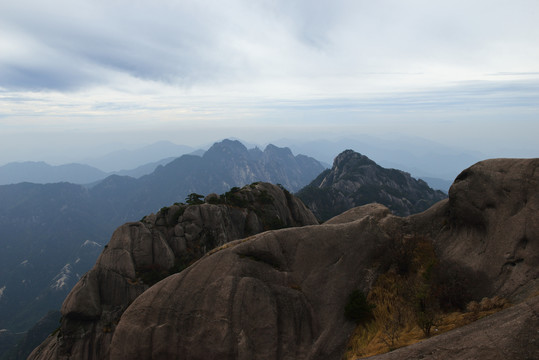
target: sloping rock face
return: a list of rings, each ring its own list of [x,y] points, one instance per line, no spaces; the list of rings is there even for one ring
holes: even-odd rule
[[[354,207],[375,202],[385,205],[396,215],[405,216],[423,211],[438,201],[443,199],[447,196],[442,192],[431,189],[424,181],[414,179],[407,173],[399,170],[383,168],[367,157],[351,150],[346,150],[335,158],[332,168],[323,172],[307,186],[298,192],[297,196],[307,205],[320,220],[324,221]]]
[[[375,218],[366,215],[362,220],[345,224],[304,227],[300,233],[289,229],[264,233],[250,240],[231,243],[232,247],[215,252],[181,273],[167,278],[140,296],[124,314],[117,329],[111,349],[111,359],[270,359],[339,358],[342,344],[354,326],[345,321],[343,313],[347,294],[354,288],[368,289],[376,271],[376,262],[380,260],[391,238],[381,230]],[[134,347],[131,339],[139,339]]]
[[[498,295],[518,301],[528,296],[538,287],[539,260],[539,159],[522,160],[508,159],[499,159],[481,162],[463,171],[456,179],[450,190],[448,203],[444,208],[445,213],[438,217],[437,227],[441,227],[442,232],[432,239],[441,258],[448,263],[453,263],[461,268],[467,268],[478,275],[477,289],[488,296]],[[437,223],[430,214],[411,219],[416,222],[417,230],[428,228],[427,222],[432,225]]]
[[[283,189],[267,183],[256,183],[241,189],[236,189],[220,197],[214,194],[207,197],[208,203],[187,206],[182,204],[176,204],[138,222],[126,224],[117,229],[93,268],[81,278],[65,300],[62,309],[63,318],[60,330],[56,335],[50,337],[30,355],[30,359],[105,359],[109,357],[109,345],[120,317],[129,304],[158,280],[184,268],[211,249],[233,240],[253,235],[269,229],[317,224],[316,218],[299,200]]]
[[[209,254],[181,273],[170,276],[139,296],[124,313],[113,336],[110,354],[110,359],[340,359],[345,349],[348,337],[355,325],[344,318],[344,308],[348,294],[357,289],[367,292],[389,261],[387,248],[400,236],[410,234],[430,239],[440,260],[453,266],[467,268],[472,276],[469,285],[475,289],[474,297],[502,295],[516,302],[537,289],[535,282],[539,271],[537,260],[539,242],[537,217],[539,204],[539,159],[525,160],[500,159],[481,162],[463,172],[450,190],[450,198],[442,201],[427,211],[407,218],[394,217],[377,205],[347,213],[323,225],[266,232],[250,238],[236,241]],[[503,346],[514,350],[510,354],[522,359],[524,352],[536,353],[539,346],[536,342],[521,351],[521,337],[508,336]],[[491,348],[478,344],[474,355],[478,358],[492,358]],[[519,327],[507,326],[501,333],[536,325],[533,319]],[[444,358],[460,359],[458,352],[444,352]],[[529,314],[536,313],[536,303],[531,301]],[[432,347],[425,357],[436,358]]]
[[[373,360],[431,359],[457,359],[461,360],[498,359],[526,360],[539,358],[538,330],[539,326],[539,295],[522,303],[498,313],[447,333],[428,339],[419,343],[384,354],[367,358]]]

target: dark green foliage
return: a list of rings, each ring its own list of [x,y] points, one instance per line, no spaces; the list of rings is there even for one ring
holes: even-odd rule
[[[221,204],[223,203],[220,197],[211,197],[208,199],[208,203],[211,204],[216,205]]]
[[[265,190],[261,190],[256,199],[256,200],[262,204],[269,204],[273,203],[274,200],[272,196],[268,194],[269,193]]]
[[[227,205],[240,207],[244,208],[248,206],[249,202],[245,199],[243,197],[239,192],[240,188],[234,187],[228,192],[220,196],[221,203],[223,203]]]
[[[349,295],[347,303],[344,310],[346,317],[350,320],[354,321],[358,324],[368,320],[372,319],[373,315],[372,311],[375,306],[367,301],[366,297],[360,290],[355,290]]]
[[[162,207],[159,211],[164,215],[166,215],[168,213],[169,207]]]
[[[196,193],[192,193],[188,195],[185,200],[186,202],[186,204],[191,205],[203,204],[204,202],[203,200],[204,196]]]

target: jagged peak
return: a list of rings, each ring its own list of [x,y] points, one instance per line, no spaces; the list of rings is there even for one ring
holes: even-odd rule
[[[289,147],[279,147],[272,144],[269,144],[265,147],[264,152],[265,153],[269,153],[278,154],[282,155],[293,156],[293,154]]]
[[[223,149],[229,149],[242,152],[247,151],[247,148],[240,141],[236,140],[225,139],[220,142],[215,143],[208,149],[207,153],[213,151]]]
[[[340,167],[341,164],[346,163],[353,161],[355,166],[366,165],[377,165],[375,162],[366,156],[359,153],[351,149],[347,149],[339,154],[334,160],[333,167],[336,168]]]

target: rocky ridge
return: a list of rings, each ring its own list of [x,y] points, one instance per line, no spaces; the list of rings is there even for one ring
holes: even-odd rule
[[[325,168],[314,159],[299,155],[294,156],[289,149],[268,145],[265,150],[247,148],[238,141],[225,140],[215,144],[202,156],[184,155],[163,166],[159,166],[153,173],[136,179],[128,176],[113,175],[92,186],[85,186],[66,183],[41,184],[23,183],[11,185],[0,185],[0,221],[2,248],[0,255],[0,327],[16,333],[26,331],[51,309],[58,309],[66,295],[77,280],[77,273],[82,275],[93,266],[99,253],[92,250],[78,256],[74,256],[86,241],[105,244],[114,230],[123,223],[139,220],[142,216],[175,202],[183,202],[187,195],[194,192],[205,194],[226,192],[235,186],[241,186],[257,181],[269,181],[282,184],[291,191],[295,191],[309,182]],[[60,273],[66,274],[69,269],[64,266],[71,264],[71,280],[60,274],[58,285],[65,285],[52,292],[49,283]],[[0,342],[0,354],[5,350]],[[77,258],[82,260],[74,265]]]
[[[341,359],[356,324],[345,317],[344,310],[349,294],[356,290],[368,293],[381,275],[399,268],[391,250],[408,239],[419,238],[433,250],[434,260],[445,269],[456,269],[466,274],[466,290],[471,301],[500,295],[517,305],[482,321],[398,351],[406,358],[441,358],[449,359],[472,358],[504,358],[508,354],[517,359],[535,358],[539,351],[539,343],[522,339],[533,339],[533,330],[538,328],[536,300],[539,270],[539,159],[495,159],[481,162],[463,171],[451,187],[448,197],[422,213],[404,218],[392,215],[388,208],[376,203],[350,210],[321,225],[268,231],[228,243],[211,251],[183,271],[168,277],[146,290],[132,302],[122,315],[112,335],[104,329],[93,332],[101,337],[110,336],[110,348],[99,354],[104,359],[199,359],[216,358],[241,359]],[[127,247],[144,258],[155,252],[155,237],[140,242],[143,224],[128,225],[113,237],[114,244],[130,244],[113,247],[117,254],[104,252],[99,261],[113,263],[127,256]],[[95,353],[102,343],[96,342],[70,348],[69,352],[58,352],[69,340],[68,331],[59,337],[51,337],[33,352],[30,359],[81,358]],[[76,320],[81,312],[95,318],[99,312],[96,296],[107,294],[89,280],[79,282],[86,290],[85,296],[67,298],[62,312]],[[482,324],[490,322],[501,325],[498,334],[484,331]],[[84,327],[74,322],[70,334],[84,334]],[[477,341],[459,342],[463,334]],[[132,265],[116,271],[134,271]],[[138,232],[128,236],[120,235],[129,231]],[[493,339],[505,339],[497,344]]]
[[[93,268],[80,280],[67,297],[62,307],[62,322],[58,333],[47,340],[30,358],[51,358],[108,359],[110,342],[120,317],[129,304],[158,280],[183,269],[215,247],[223,245],[233,240],[248,237],[266,230],[287,227],[317,224],[316,218],[301,202],[284,189],[267,183],[255,183],[241,189],[236,188],[222,195],[209,194],[203,202],[198,194],[191,194],[191,204],[177,204],[161,209],[158,213],[147,216],[138,222],[128,223],[117,229]]]
[[[320,220],[324,221],[354,207],[375,202],[385,205],[396,215],[406,216],[426,210],[430,206],[446,197],[443,192],[431,189],[424,181],[414,179],[407,173],[399,170],[383,168],[367,157],[351,150],[346,150],[335,158],[332,168],[323,172],[308,185],[299,191],[297,195],[313,212]]]

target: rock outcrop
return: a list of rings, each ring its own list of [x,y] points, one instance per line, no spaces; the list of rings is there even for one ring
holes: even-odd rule
[[[346,150],[335,158],[332,168],[325,171],[308,185],[299,191],[297,195],[313,212],[320,220],[324,221],[347,210],[358,206],[376,202],[387,206],[395,215],[406,216],[423,211],[446,196],[443,192],[431,189],[424,181],[414,179],[407,173],[399,170],[383,168],[367,157],[351,150]]]
[[[367,293],[379,276],[394,265],[392,249],[399,240],[416,237],[431,244],[437,260],[447,268],[464,270],[473,300],[500,295],[519,305],[470,326],[418,344],[407,353],[406,348],[401,350],[404,358],[460,359],[465,358],[527,358],[528,354],[534,358],[539,350],[539,344],[528,327],[537,328],[537,280],[539,273],[539,159],[496,159],[481,162],[464,171],[458,176],[449,193],[449,198],[441,201],[422,213],[403,218],[392,215],[388,209],[380,205],[369,205],[351,210],[321,225],[268,231],[228,243],[211,251],[182,272],[169,276],[145,291],[130,304],[115,327],[108,355],[102,352],[103,358],[115,359],[341,359],[355,324],[345,317],[344,310],[349,294],[356,290]],[[58,350],[68,339],[64,336],[46,343],[34,351],[31,359],[82,358],[95,349],[82,346],[58,357]],[[87,295],[74,303],[68,297],[64,307],[81,308],[75,305],[86,300],[89,317],[95,317],[99,310],[91,305],[93,296],[103,296],[103,291],[89,285]],[[473,351],[455,345],[464,335],[476,340]],[[156,253],[155,247],[140,243],[140,254]],[[483,325],[500,325],[497,333],[485,332]],[[70,331],[80,337],[84,332],[79,324]],[[491,344],[499,339],[500,347],[496,348]],[[116,261],[126,255],[119,251]]]
[[[256,183],[241,189],[235,189],[219,197],[214,194],[207,197],[208,203],[193,205],[176,204],[144,218],[141,222],[128,223],[117,229],[93,268],[83,276],[67,297],[62,307],[62,324],[58,333],[50,338],[29,357],[44,359],[71,358],[82,359],[108,359],[110,341],[120,317],[129,304],[158,280],[171,274],[182,270],[214,247],[226,244],[230,241],[253,235],[269,229],[317,224],[316,218],[300,201],[285,190],[267,183]],[[201,202],[197,195],[192,198]]]
[[[227,192],[230,188],[260,181],[281,184],[290,191],[296,191],[307,184],[325,169],[316,159],[301,155],[293,155],[290,149],[268,145],[264,150],[256,149],[249,150],[238,141],[225,140],[215,144],[202,156],[184,155],[157,167],[154,172],[137,179],[127,176],[112,175],[101,181],[88,186],[65,183],[43,184],[23,183],[11,185],[0,185],[0,223],[2,246],[0,253],[0,305],[0,329],[6,329],[15,333],[26,331],[52,308],[60,308],[63,300],[76,281],[67,281],[61,291],[50,292],[49,282],[69,263],[74,266],[71,275],[86,273],[93,266],[99,253],[88,252],[75,267],[72,262],[74,253],[87,240],[101,244],[106,243],[114,230],[124,223],[135,221],[147,214],[175,202],[183,202],[187,195],[194,192],[203,194]]]

